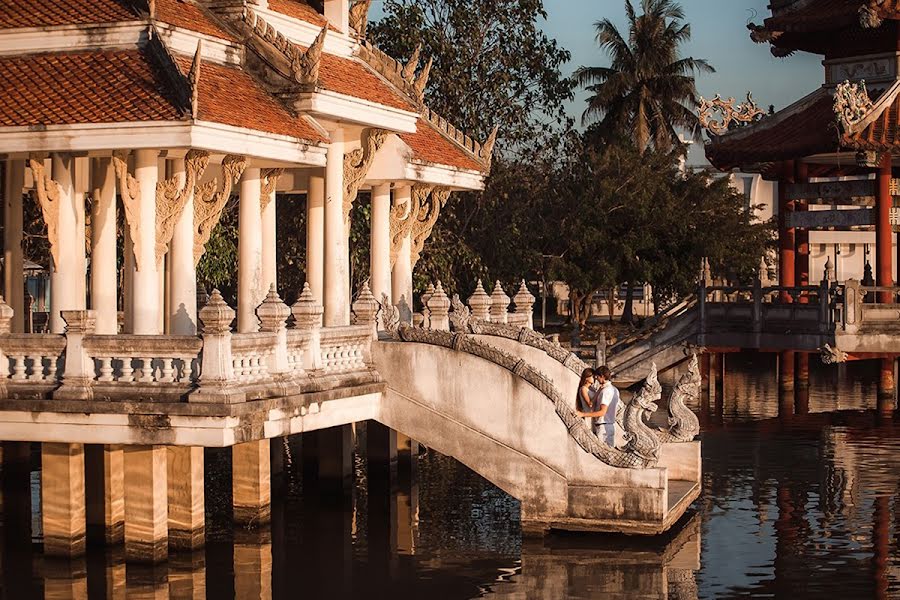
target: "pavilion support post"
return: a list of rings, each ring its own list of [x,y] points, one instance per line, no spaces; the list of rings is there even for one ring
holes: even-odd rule
[[[264,207],[261,214],[262,240],[261,258],[262,280],[261,289],[267,293],[273,284],[277,286],[277,196],[274,184],[270,191],[262,190],[269,198],[260,198]]]
[[[256,527],[268,524],[271,518],[271,488],[270,443],[269,438],[235,445],[232,450],[233,505],[235,522],[240,525]]]
[[[20,159],[10,159],[6,161],[4,199],[4,293],[5,300],[13,310],[13,318],[11,324],[11,333],[24,333],[25,316],[24,303],[24,262],[22,245],[23,233],[23,193],[25,178],[25,161]]]
[[[314,298],[321,306],[324,296],[324,222],[325,200],[325,179],[320,176],[309,176],[307,199],[307,254],[306,259],[307,280]]]
[[[412,287],[411,238],[408,234],[401,239],[396,260],[392,272],[392,303],[397,304],[403,298],[411,310],[413,306]],[[411,186],[401,186],[396,188],[394,202],[396,206],[411,202]]]
[[[890,213],[893,201],[890,189],[890,183],[892,175],[891,160],[891,152],[886,152],[881,155],[881,159],[877,174],[876,207],[876,285],[880,287],[893,287],[893,232],[890,220]],[[877,294],[878,302],[885,303],[894,303],[894,294],[887,290]]]
[[[880,361],[880,372],[877,402],[877,408],[880,413],[889,413],[895,409],[895,398],[896,392],[894,374],[894,359],[890,358],[882,358]]]
[[[797,229],[795,233],[795,273],[796,285],[803,286],[808,286],[810,282],[809,274],[810,264],[809,229]],[[808,172],[808,164],[798,161],[795,164],[795,183],[805,183],[809,181]],[[809,211],[809,206],[807,201],[796,201],[794,206],[795,211]],[[799,296],[799,303],[809,303],[809,297],[805,292]]]
[[[324,227],[324,325],[328,327],[350,325],[349,256],[347,231],[344,221],[344,153],[345,147],[343,130],[339,127],[330,132],[330,141],[326,155]]]
[[[96,317],[95,332],[100,335],[113,335],[118,332],[117,235],[116,180],[114,165],[110,158],[99,158],[94,160],[93,171],[93,198],[91,214],[91,270],[90,274],[91,298],[91,307]]]
[[[167,472],[167,450],[165,446],[125,446],[125,543],[126,561],[142,563],[158,563],[164,561],[168,554],[168,495]]]
[[[262,285],[262,230],[260,198],[261,194],[261,174],[259,168],[247,167],[243,173],[240,186],[239,222],[238,295],[238,333],[258,332],[259,326],[256,310],[263,300],[267,291]]]
[[[779,285],[785,287],[792,287],[796,285],[795,274],[795,229],[788,226],[788,214],[794,211],[795,203],[788,199],[787,184],[794,183],[794,166],[793,161],[785,161],[782,166],[778,189],[779,204],[778,209],[779,255]],[[779,298],[782,303],[789,303],[793,300],[788,292],[782,291]]]
[[[795,399],[795,414],[801,415],[809,413],[809,363],[810,354],[807,352],[796,352],[795,385],[794,389]]]
[[[55,153],[52,157],[52,176],[59,186],[60,196],[59,203],[56,256],[60,264],[54,264],[51,274],[51,291],[50,332],[55,333],[64,333],[65,323],[62,314],[62,310],[84,310],[86,303],[84,292],[85,266],[84,253],[85,241],[83,195],[76,194],[76,159],[66,154]]]
[[[312,432],[315,438],[314,447],[317,455],[318,469],[318,476],[322,492],[332,496],[348,496],[351,488],[353,472],[352,468],[353,464],[352,432],[350,425],[342,425]]]
[[[90,539],[100,541],[108,545],[114,545],[122,542],[124,538],[125,504],[124,493],[124,448],[118,445],[100,445],[90,444],[85,446],[85,477],[87,532]]]
[[[84,554],[86,546],[85,495],[84,449],[83,444],[55,443],[44,442],[42,446],[42,476],[41,493],[45,554],[49,556],[66,557],[76,557]]]
[[[168,446],[167,451],[168,518],[169,547],[176,550],[193,551],[203,547],[205,539],[204,451],[202,447],[186,446]]]
[[[782,417],[788,417],[793,416],[794,412],[795,370],[796,359],[794,351],[782,351],[779,355],[778,365],[779,391],[779,407],[778,414]]]
[[[391,195],[390,184],[384,183],[373,187],[371,197],[371,219],[370,224],[371,230],[370,241],[371,245],[370,288],[375,298],[380,302],[385,294],[391,301],[392,291],[390,257],[390,225]]]
[[[168,305],[170,330],[173,335],[194,335],[198,332],[196,271],[193,254],[194,230],[194,190],[189,188],[182,212],[175,224],[167,258],[167,265],[170,272],[169,297]],[[186,167],[184,159],[179,158],[172,161],[173,176],[177,177],[181,186],[186,179]]]
[[[140,233],[140,240],[131,239],[136,262],[132,275],[131,304],[133,333],[141,335],[156,335],[160,334],[160,283],[155,250],[156,230],[156,190],[159,177],[159,154],[157,150],[135,150],[135,178],[139,181],[140,192],[137,209],[134,216],[137,220],[136,228]]]

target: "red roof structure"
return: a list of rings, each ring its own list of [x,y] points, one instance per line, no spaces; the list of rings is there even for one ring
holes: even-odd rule
[[[123,2],[115,0],[36,0],[29,2],[23,2],[16,0],[0,0],[0,29],[66,25],[107,23],[132,20],[138,20],[134,12]]]

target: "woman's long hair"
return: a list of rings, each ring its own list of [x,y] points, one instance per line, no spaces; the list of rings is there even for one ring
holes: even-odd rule
[[[581,398],[580,394],[581,390],[586,384],[589,377],[593,377],[594,373],[592,368],[585,368],[581,375],[579,384],[576,393],[576,407],[581,406]]]

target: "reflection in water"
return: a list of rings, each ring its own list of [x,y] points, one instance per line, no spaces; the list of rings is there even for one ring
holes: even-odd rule
[[[2,566],[2,598],[311,598],[406,597],[432,600],[475,598],[646,598],[843,597],[900,598],[900,425],[875,415],[878,367],[862,363],[827,369],[812,359],[809,395],[779,419],[779,394],[773,355],[729,356],[721,401],[698,409],[703,426],[704,492],[693,513],[662,539],[556,534],[542,540],[521,540],[518,503],[451,459],[432,453],[418,461],[417,477],[386,484],[385,478],[368,478],[364,459],[357,459],[354,494],[330,498],[312,475],[303,472],[301,439],[291,440],[291,455],[273,493],[272,529],[260,531],[235,530],[230,523],[230,507],[229,454],[220,450],[207,452],[207,548],[199,554],[174,556],[166,565],[153,568],[125,565],[121,550],[91,550],[84,561],[45,560],[29,539],[40,532],[29,526],[39,509],[39,495],[4,492],[0,562]],[[39,460],[29,470],[26,452],[24,467],[3,474],[4,480],[39,483]]]

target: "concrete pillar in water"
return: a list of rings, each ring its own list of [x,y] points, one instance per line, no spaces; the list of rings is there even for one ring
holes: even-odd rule
[[[316,438],[316,448],[318,463],[318,475],[322,490],[330,495],[349,495],[353,473],[352,433],[350,425],[343,425],[313,432]]]
[[[377,469],[380,475],[384,471],[396,472],[398,456],[397,447],[398,436],[397,432],[375,421],[368,421],[366,425],[367,443],[367,453],[370,476],[373,469]]]
[[[788,417],[794,414],[795,367],[795,351],[783,351],[779,354],[778,363],[778,384],[779,396],[778,400],[779,404],[778,411],[779,416]]]
[[[797,352],[796,357],[795,386],[795,414],[809,414],[809,353],[805,352]]]
[[[273,567],[271,534],[268,529],[254,531],[239,531],[235,533],[233,556],[235,597],[250,600],[270,600],[272,596],[272,575]]]
[[[895,397],[894,364],[895,360],[891,358],[880,359],[880,373],[877,402],[878,411],[882,413],[888,413],[894,410],[895,406]]]
[[[82,444],[52,443],[42,443],[42,475],[41,492],[44,538],[44,551],[47,556],[74,557],[83,555],[86,547],[84,449]]]
[[[268,524],[271,516],[271,482],[270,459],[270,440],[265,439],[236,445],[232,448],[232,464],[234,521],[239,524],[249,526],[258,526]]]
[[[408,473],[410,477],[414,477],[416,470],[417,460],[419,452],[419,443],[408,436],[400,432],[396,432],[398,469],[402,472]]]
[[[120,544],[124,539],[125,504],[124,497],[124,446],[90,444],[85,446],[86,504],[87,532],[90,539],[100,541],[108,545]]]
[[[205,554],[200,551],[187,554],[179,554],[170,559],[168,566],[169,597],[180,600],[207,600],[206,573],[206,561]]]
[[[167,451],[168,517],[169,548],[192,551],[201,548],[205,542],[204,454],[202,447],[168,446]]]
[[[168,495],[167,472],[167,450],[165,446],[125,446],[125,540],[126,558],[129,562],[156,563],[166,560],[168,554]]]
[[[44,585],[44,599],[88,599],[88,594],[86,561],[82,558],[63,561],[59,560],[45,561],[42,566]]]

